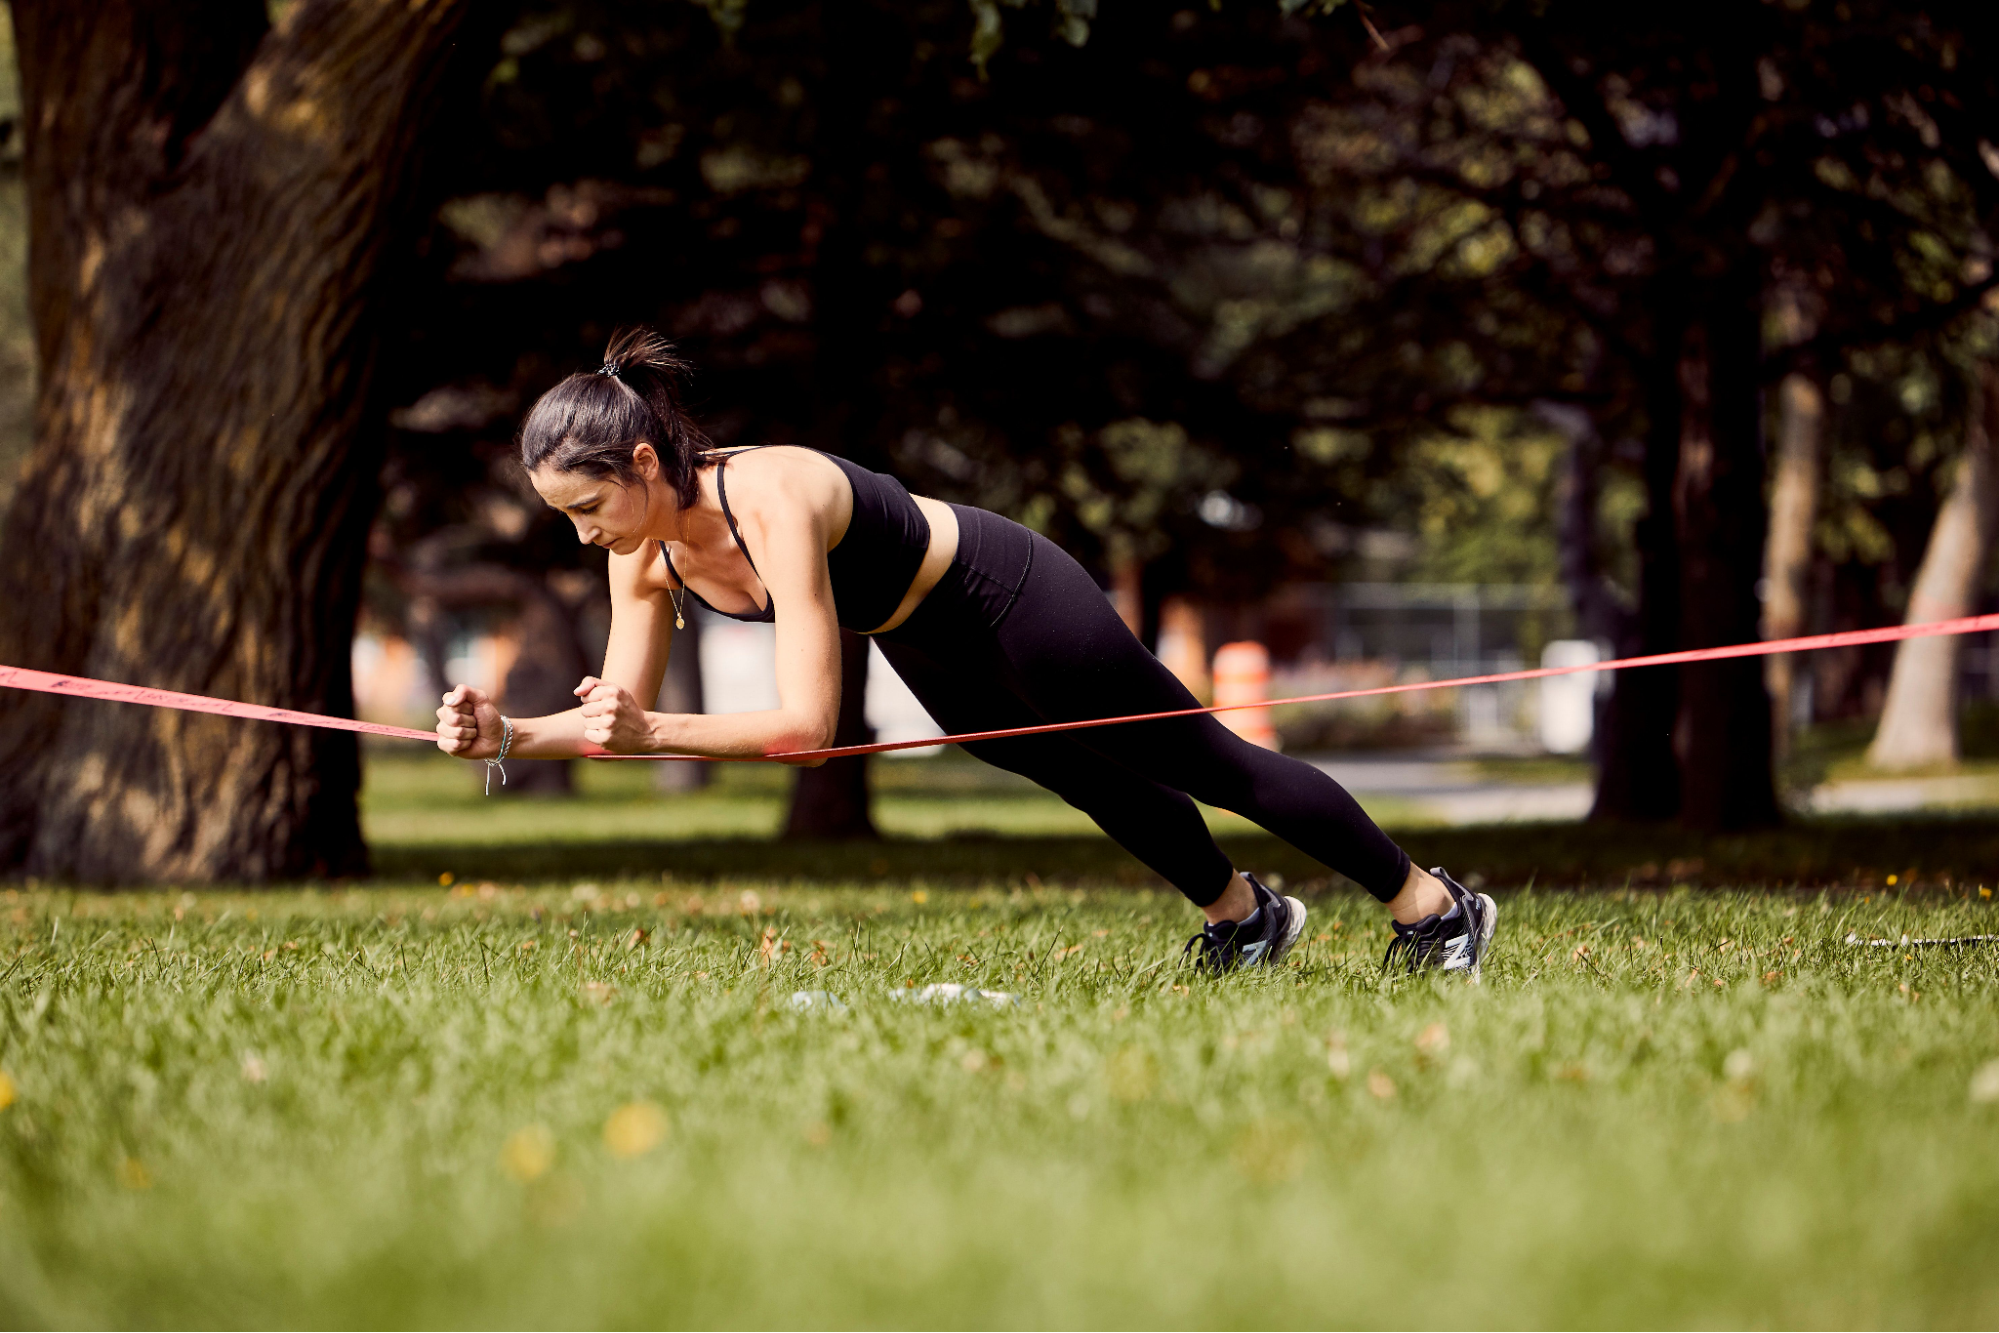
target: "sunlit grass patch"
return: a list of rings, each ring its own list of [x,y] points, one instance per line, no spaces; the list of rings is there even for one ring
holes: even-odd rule
[[[10,892],[0,910],[0,1311],[10,1323],[790,1324],[1991,1323],[1999,1304],[1988,1252],[1999,1218],[1998,952],[1986,949],[1854,949],[1845,937],[1991,933],[1991,900],[1946,896],[1505,893],[1501,945],[1479,986],[1382,975],[1379,909],[1356,896],[1319,896],[1295,966],[1214,982],[1178,965],[1194,914],[1167,893],[927,886],[790,888],[749,878],[683,886],[654,879],[250,894]],[[940,982],[1014,995],[1018,1003],[924,1004],[908,998]]]

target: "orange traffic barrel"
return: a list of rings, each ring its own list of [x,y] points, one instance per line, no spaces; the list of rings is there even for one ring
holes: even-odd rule
[[[1260,704],[1269,700],[1270,666],[1269,654],[1263,644],[1252,641],[1240,641],[1222,645],[1216,652],[1212,665],[1213,699],[1216,706]],[[1215,715],[1223,724],[1245,740],[1272,750],[1280,748],[1268,707],[1237,712],[1223,712]]]

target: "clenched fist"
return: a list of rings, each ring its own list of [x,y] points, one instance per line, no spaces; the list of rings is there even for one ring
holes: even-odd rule
[[[482,690],[461,683],[445,695],[437,712],[437,746],[445,753],[469,760],[491,759],[498,757],[503,735],[501,716],[491,698]]]
[[[626,754],[647,752],[650,748],[651,736],[646,712],[628,690],[591,676],[583,679],[573,692],[582,700],[581,716],[583,720],[585,740],[612,753]]]

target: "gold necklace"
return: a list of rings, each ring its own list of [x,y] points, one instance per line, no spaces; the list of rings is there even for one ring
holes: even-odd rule
[[[685,629],[683,610],[685,587],[684,580],[680,580],[676,570],[675,577],[680,584],[679,589],[670,585],[668,590],[675,612],[675,629],[680,630]],[[677,526],[677,532],[684,545],[684,513],[680,515],[681,521]],[[668,569],[672,569],[670,554],[667,557]]]

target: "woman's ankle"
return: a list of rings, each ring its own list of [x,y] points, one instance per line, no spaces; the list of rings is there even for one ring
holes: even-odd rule
[[[1442,882],[1412,861],[1401,891],[1386,904],[1394,921],[1406,925],[1414,924],[1427,916],[1448,914],[1454,901]]]
[[[1219,898],[1202,908],[1208,924],[1241,921],[1253,913],[1258,905],[1254,891],[1243,874],[1239,870],[1232,875],[1228,886]]]

